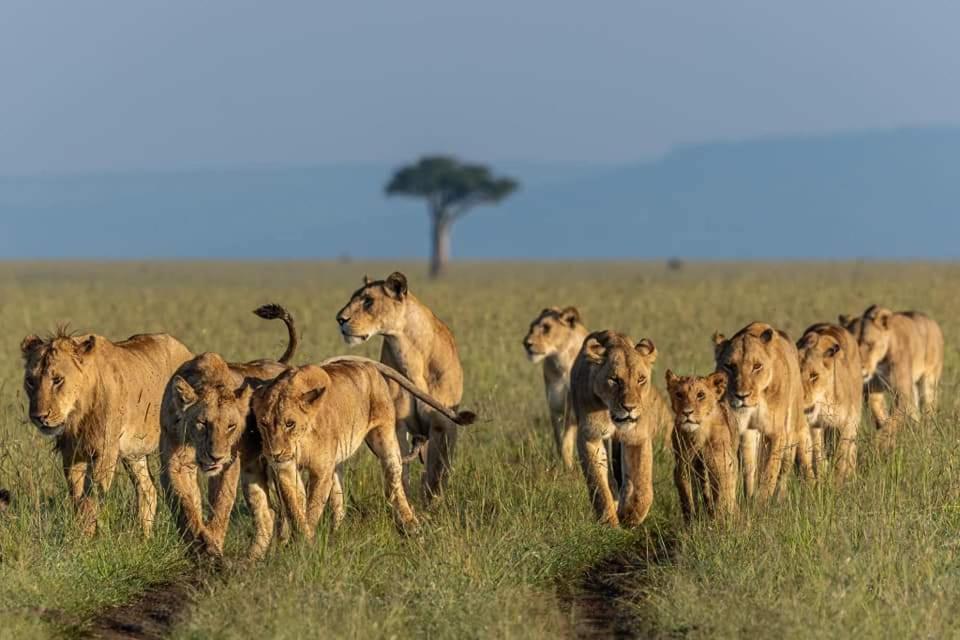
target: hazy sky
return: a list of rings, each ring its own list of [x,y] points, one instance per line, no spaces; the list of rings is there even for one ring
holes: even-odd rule
[[[0,11],[0,174],[120,169],[328,163],[399,162],[422,152],[443,150],[482,160],[533,160],[611,163],[645,158],[681,143],[785,133],[960,122],[959,44],[960,4],[945,2],[904,3],[883,0],[792,2],[567,2],[547,0],[297,2],[269,1],[3,0]]]

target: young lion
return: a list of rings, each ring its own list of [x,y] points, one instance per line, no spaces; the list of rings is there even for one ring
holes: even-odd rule
[[[837,480],[842,482],[855,473],[857,462],[857,433],[862,413],[862,389],[861,366],[856,340],[843,327],[825,323],[810,326],[796,344],[799,350],[804,412],[812,431],[814,461],[819,477],[826,454],[824,440],[832,446],[835,440],[835,460]]]
[[[628,526],[638,525],[646,518],[653,500],[653,442],[670,428],[671,421],[665,400],[650,382],[657,351],[652,341],[644,338],[635,344],[626,336],[613,331],[603,331],[590,334],[584,342],[571,372],[571,398],[578,425],[577,440],[579,457],[595,513],[601,522],[616,526],[621,523]],[[622,445],[623,471],[623,487],[618,510],[609,484],[607,455],[604,441],[616,438]]]
[[[727,401],[732,410],[731,414],[740,434],[741,466],[746,496],[753,497],[756,487],[756,468],[760,467],[758,497],[762,500],[770,498],[777,489],[778,481],[783,492],[790,464],[795,457],[802,473],[807,480],[813,478],[811,433],[803,413],[798,351],[785,334],[764,323],[754,322],[728,340],[718,333],[713,336],[717,369],[728,375]]]
[[[398,526],[406,532],[418,528],[418,521],[407,500],[402,481],[402,459],[397,439],[394,397],[386,382],[388,378],[459,426],[471,424],[476,416],[468,412],[456,413],[417,388],[412,382],[385,365],[363,358],[338,357],[320,364],[290,369],[254,392],[252,407],[263,442],[263,452],[277,475],[282,500],[298,531],[311,540],[331,489],[336,467],[354,454],[364,441],[381,461],[387,498],[393,508]],[[299,469],[306,469],[308,476],[306,506],[297,488]]]
[[[717,372],[705,377],[680,377],[667,370],[666,377],[668,391],[675,417],[672,442],[675,458],[674,479],[684,517],[688,521],[693,518],[697,498],[694,494],[691,478],[695,481],[702,502],[711,516],[729,514],[736,510],[737,456],[738,433],[730,418],[726,404],[722,402],[727,386],[726,373]]]
[[[873,304],[858,319],[840,315],[840,322],[858,340],[863,380],[867,386],[868,400],[877,428],[882,432],[887,445],[892,445],[901,420],[906,416],[916,420],[920,408],[927,413],[932,413],[936,407],[938,385],[942,373],[944,352],[943,334],[938,324],[926,315],[915,311],[895,312]],[[888,389],[893,395],[893,416],[888,415],[885,394]]]
[[[24,388],[29,399],[29,417],[42,435],[55,439],[55,446],[61,455],[69,492],[83,532],[91,536],[96,530],[100,498],[109,491],[118,461],[122,461],[135,484],[140,522],[145,535],[150,536],[156,508],[156,490],[149,472],[147,456],[157,450],[159,435],[159,408],[165,384],[178,366],[193,355],[181,342],[166,334],[138,334],[118,343],[94,334],[74,336],[61,329],[47,341],[31,334],[22,340],[21,349],[25,362]]]
[[[371,281],[365,277],[363,286],[355,292],[336,316],[344,341],[349,345],[359,344],[376,335],[383,335],[380,361],[401,373],[444,405],[455,409],[462,399],[463,373],[454,337],[450,329],[408,290],[407,279],[402,273],[394,272],[384,280]],[[391,383],[395,398],[398,433],[402,446],[406,449],[406,433],[414,440],[428,439],[426,467],[423,487],[427,497],[431,498],[441,493],[449,472],[458,431],[455,425],[429,406],[414,402],[410,396]]]
[[[576,441],[576,420],[569,400],[570,374],[575,359],[588,332],[582,323],[578,310],[572,306],[561,310],[555,307],[544,309],[532,323],[523,343],[528,358],[534,363],[543,362],[543,374],[547,400],[556,446],[566,468],[573,469]]]
[[[181,534],[188,542],[215,556],[221,556],[240,477],[244,495],[253,515],[255,535],[248,553],[252,559],[262,557],[270,542],[274,516],[268,500],[267,470],[261,455],[260,436],[250,412],[250,401],[254,385],[274,378],[285,370],[299,343],[292,316],[279,305],[264,305],[253,312],[263,319],[282,319],[288,330],[288,347],[279,360],[260,360],[244,363],[228,363],[216,353],[204,353],[182,364],[171,379],[164,394],[161,412],[161,481]],[[197,475],[198,470],[209,478],[209,500],[212,512],[209,521],[205,522]],[[335,501],[335,511],[342,517],[342,499]]]

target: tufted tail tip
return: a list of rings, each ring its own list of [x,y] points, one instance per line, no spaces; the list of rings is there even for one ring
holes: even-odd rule
[[[286,310],[281,305],[272,303],[263,305],[254,310],[253,313],[263,319],[280,319],[285,317],[288,315]]]
[[[469,411],[462,411],[458,413],[454,422],[461,426],[467,426],[471,425],[475,422],[477,418],[477,414],[473,412]]]

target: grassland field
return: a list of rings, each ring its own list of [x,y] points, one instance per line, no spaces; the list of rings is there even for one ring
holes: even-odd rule
[[[241,560],[252,528],[246,507],[238,499],[228,540],[228,567],[195,587],[192,603],[169,633],[174,638],[531,638],[576,636],[599,628],[576,598],[584,573],[610,557],[634,557],[637,569],[617,576],[620,598],[610,604],[638,635],[701,638],[739,637],[844,638],[960,637],[960,434],[956,391],[960,373],[960,264],[688,264],[676,271],[658,263],[456,264],[446,279],[430,283],[421,264],[257,263],[2,263],[0,273],[0,485],[13,491],[13,505],[0,516],[0,638],[71,636],[85,631],[103,608],[130,600],[151,586],[179,578],[192,570],[164,505],[160,506],[157,533],[149,542],[140,539],[129,480],[118,476],[97,538],[83,540],[73,524],[58,459],[26,418],[19,344],[24,334],[49,332],[59,322],[117,339],[139,332],[169,331],[196,352],[217,351],[233,361],[280,355],[286,340],[282,326],[255,318],[250,310],[265,302],[280,302],[292,311],[304,336],[296,363],[316,361],[341,352],[377,356],[379,340],[351,350],[340,341],[333,316],[366,274],[382,277],[396,268],[407,272],[413,292],[451,326],[458,340],[466,377],[463,407],[478,411],[481,421],[461,434],[452,481],[442,502],[428,511],[412,496],[425,525],[421,536],[399,537],[383,497],[379,466],[365,448],[346,466],[347,520],[335,534],[324,519],[316,543],[290,542],[253,566]],[[860,474],[847,488],[791,482],[788,498],[763,510],[747,507],[731,522],[682,524],[671,476],[673,461],[669,451],[657,451],[654,503],[649,519],[636,531],[614,530],[594,524],[580,472],[564,472],[552,445],[539,368],[527,362],[520,344],[531,319],[545,306],[577,304],[590,329],[611,328],[654,340],[660,352],[654,380],[661,389],[666,368],[682,373],[713,371],[711,335],[715,329],[730,334],[751,320],[767,320],[796,338],[807,325],[875,304],[924,310],[941,323],[947,343],[938,415],[904,430],[894,455],[878,455],[866,416],[861,434]]]

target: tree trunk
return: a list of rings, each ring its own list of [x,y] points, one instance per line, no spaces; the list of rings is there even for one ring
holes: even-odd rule
[[[432,225],[432,237],[430,271],[429,270],[430,277],[435,278],[441,276],[445,270],[449,259],[450,231],[451,223],[443,216],[435,213],[431,215]]]

